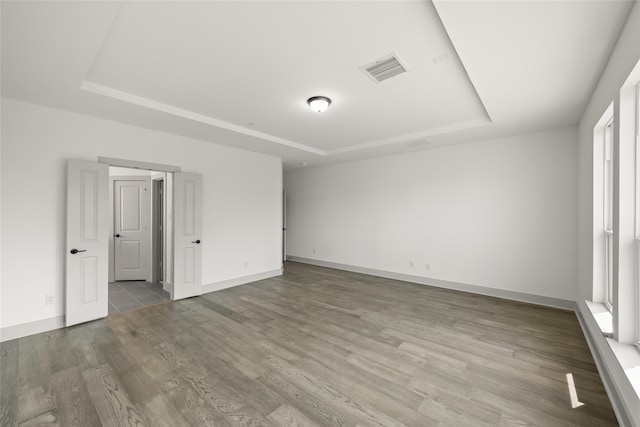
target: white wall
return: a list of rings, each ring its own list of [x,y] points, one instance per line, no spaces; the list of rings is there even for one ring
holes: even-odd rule
[[[97,161],[98,156],[118,158],[181,166],[182,170],[203,174],[203,266],[202,279],[204,285],[281,269],[282,168],[280,159],[187,138],[2,98],[2,237],[2,246],[12,250],[2,252],[1,323],[2,328],[63,315],[65,248],[65,202],[66,158],[76,158]],[[47,293],[55,296],[54,305],[44,305]]]
[[[505,290],[570,300],[575,300],[577,273],[577,129],[572,127],[494,140],[426,150],[400,155],[288,172],[284,175],[287,193],[287,253],[293,256]]]

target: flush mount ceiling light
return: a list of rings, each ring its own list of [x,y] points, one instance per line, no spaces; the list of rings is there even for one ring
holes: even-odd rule
[[[331,100],[327,97],[321,96],[315,96],[308,99],[307,102],[311,109],[316,112],[320,113],[326,111],[330,104],[331,104]]]

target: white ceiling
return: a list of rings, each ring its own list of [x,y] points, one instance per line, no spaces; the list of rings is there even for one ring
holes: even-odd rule
[[[487,1],[366,1],[42,2],[1,2],[2,95],[8,97],[279,156],[288,168],[349,160],[576,124],[603,69],[633,1]],[[393,52],[398,55],[410,71],[376,84],[358,69]],[[317,95],[329,96],[334,102],[326,113],[314,113],[306,106],[306,98]]]

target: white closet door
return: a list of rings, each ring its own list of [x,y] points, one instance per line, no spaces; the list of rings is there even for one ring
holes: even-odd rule
[[[142,281],[147,280],[148,274],[147,266],[149,257],[150,239],[149,220],[150,188],[150,178],[139,180],[114,180],[114,216],[115,280],[138,280]]]

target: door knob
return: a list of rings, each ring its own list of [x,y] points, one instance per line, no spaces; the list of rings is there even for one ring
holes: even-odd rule
[[[86,250],[80,250],[73,248],[75,249],[71,249],[70,252],[72,254],[76,254],[80,252],[86,252]]]
[[[116,235],[114,236],[118,238],[122,236],[120,234],[116,234]]]
[[[190,242],[193,243],[199,244],[202,242],[199,240],[194,241]]]

